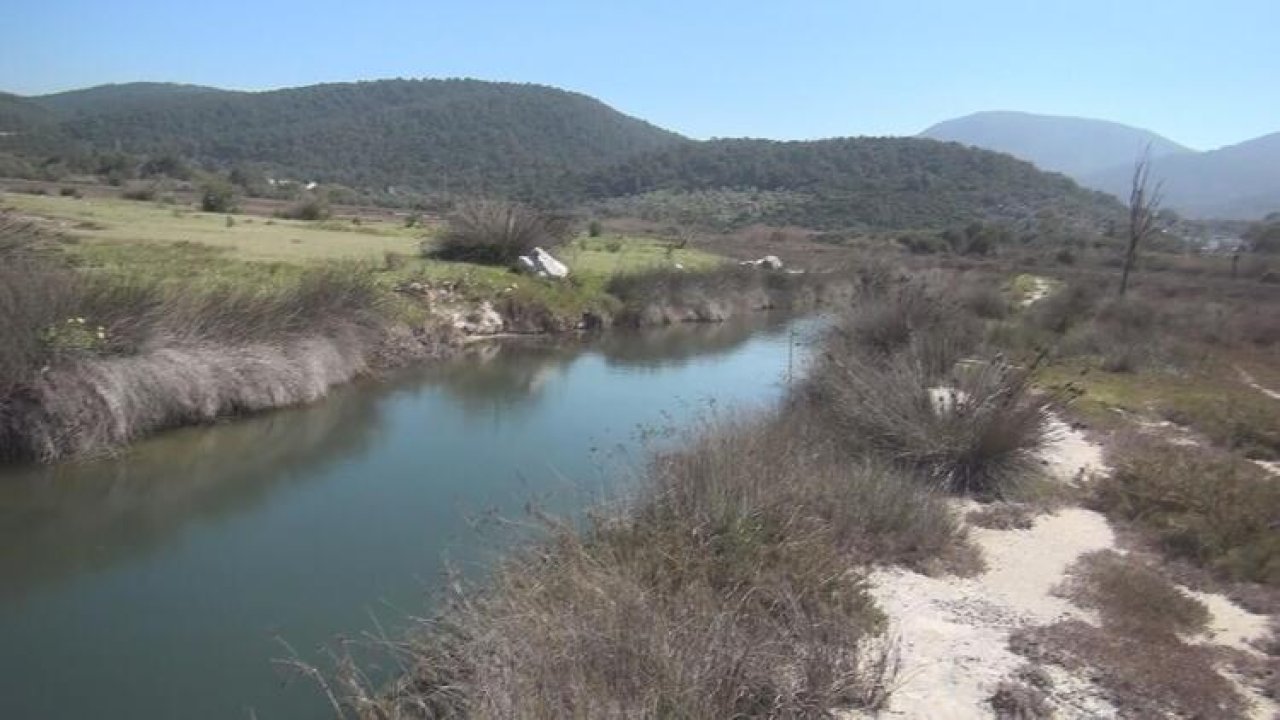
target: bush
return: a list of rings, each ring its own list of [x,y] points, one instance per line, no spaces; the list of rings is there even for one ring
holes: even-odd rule
[[[548,215],[523,205],[508,202],[486,201],[464,204],[448,217],[445,229],[431,252],[436,258],[493,265],[514,265],[519,256],[530,254],[536,246],[552,246],[566,239],[572,230],[568,218]]]
[[[1103,550],[1084,555],[1068,568],[1065,580],[1055,591],[1082,607],[1097,610],[1104,626],[1116,631],[1138,636],[1155,637],[1178,635],[1193,635],[1204,630],[1211,618],[1205,605],[1179,589],[1159,571],[1110,550]]]
[[[217,179],[206,183],[201,187],[200,206],[204,212],[220,213],[224,214],[237,212],[237,196],[233,185]]]
[[[60,196],[65,197],[81,198],[82,194],[79,188],[71,187],[62,187],[60,190]]]
[[[600,237],[602,233],[602,227],[600,222],[596,220],[592,220],[588,226],[588,236],[592,238]]]
[[[139,201],[152,201],[156,199],[157,195],[157,187],[153,184],[137,185],[131,186],[122,191],[121,196],[123,199]]]
[[[880,297],[863,297],[843,324],[831,333],[810,375],[810,393],[853,453],[869,453],[916,472],[928,482],[956,492],[1001,498],[1038,469],[1036,454],[1046,441],[1051,397],[1033,393],[1028,369],[1016,368],[1000,357],[956,367],[956,363],[974,343],[973,333],[964,331],[964,314],[931,295],[928,289],[910,284]]]
[[[318,221],[328,219],[331,214],[329,203],[325,199],[315,196],[311,196],[277,213],[277,217],[306,221]]]
[[[1210,448],[1173,445],[1142,437],[1128,437],[1119,442],[1111,460],[1115,470],[1095,484],[1093,504],[1113,519],[1132,524],[1151,537],[1155,544],[1172,557],[1185,559],[1212,570],[1228,579],[1280,585],[1280,537],[1273,525],[1280,516],[1280,484],[1256,466],[1229,453]]]

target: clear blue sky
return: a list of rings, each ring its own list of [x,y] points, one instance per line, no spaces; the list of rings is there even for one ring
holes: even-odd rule
[[[1149,128],[1201,150],[1280,130],[1280,0],[1165,1],[1103,0],[791,2],[612,2],[608,0],[468,2],[358,0],[173,2],[169,0],[4,0],[0,9],[0,89],[27,95],[134,79],[176,81],[240,89],[265,89],[322,82],[391,77],[464,77],[545,83],[593,95],[622,110],[691,136],[809,138],[839,135],[913,134],[936,121],[984,109],[1010,109],[1105,118]]]

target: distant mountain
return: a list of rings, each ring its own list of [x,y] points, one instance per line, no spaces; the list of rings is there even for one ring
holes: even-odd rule
[[[105,86],[27,99],[55,114],[56,126],[43,135],[17,136],[0,148],[19,154],[31,148],[48,149],[50,136],[57,134],[66,153],[119,151],[140,156],[176,155],[209,167],[229,168],[239,164],[257,164],[280,176],[368,187],[407,185],[417,189],[504,192],[536,187],[551,176],[615,162],[633,154],[689,141],[683,137],[621,113],[592,98],[545,86],[465,80],[387,80],[321,85],[265,92],[237,92],[194,86],[147,83]]]
[[[1107,121],[1012,112],[984,112],[940,123],[921,133],[925,137],[956,142],[1003,152],[1036,164],[1039,168],[1065,173],[1086,186],[1107,192],[1123,199],[1128,197],[1134,161],[1149,144],[1151,151],[1153,179],[1165,181],[1165,206],[1196,218],[1255,219],[1280,209],[1280,132],[1209,152],[1196,152],[1152,132]]]
[[[920,133],[923,137],[960,143],[1006,153],[1033,163],[1042,169],[1066,174],[1077,179],[1124,164],[1130,164],[1150,144],[1152,157],[1188,154],[1193,151],[1153,132],[1108,121],[1007,111],[990,111],[977,113],[937,124]]]
[[[1151,178],[1163,182],[1164,206],[1194,217],[1233,219],[1257,219],[1280,210],[1280,133],[1275,133],[1213,151],[1158,158],[1152,162]],[[1128,193],[1132,172],[1132,163],[1115,166],[1083,178],[1082,183],[1120,196]]]
[[[677,213],[701,205],[712,214],[721,206],[732,206],[743,221],[825,228],[936,228],[986,220],[1007,221],[1028,220],[1045,211],[1067,214],[1086,223],[1115,215],[1120,205],[1108,195],[1083,189],[1068,178],[1040,171],[1028,163],[997,153],[919,138],[840,138],[819,141],[789,142],[750,139],[718,140],[674,147],[636,156],[581,177],[582,194],[596,201],[629,197],[640,199],[635,205],[659,216],[664,208]]]

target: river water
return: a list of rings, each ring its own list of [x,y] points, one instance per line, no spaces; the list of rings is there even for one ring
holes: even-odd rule
[[[758,318],[751,321],[607,334],[591,341],[564,343],[521,341],[477,347],[467,357],[341,388],[323,402],[212,426],[175,430],[140,443],[115,458],[55,466],[0,468],[0,719],[269,718],[330,718],[320,692],[272,663],[294,652],[314,662],[339,634],[355,637],[384,625],[393,632],[410,613],[423,613],[447,563],[469,572],[482,569],[503,541],[484,517],[519,517],[527,503],[568,513],[620,488],[641,469],[648,444],[687,435],[701,418],[776,401],[792,365],[796,339],[812,332],[813,322]]]

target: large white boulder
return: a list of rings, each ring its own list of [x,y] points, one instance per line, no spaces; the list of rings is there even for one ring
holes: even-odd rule
[[[532,254],[528,256],[520,256],[517,260],[517,269],[523,272],[541,277],[547,277],[561,279],[568,277],[570,273],[569,267],[557,259],[548,252],[539,247],[535,247]]]

